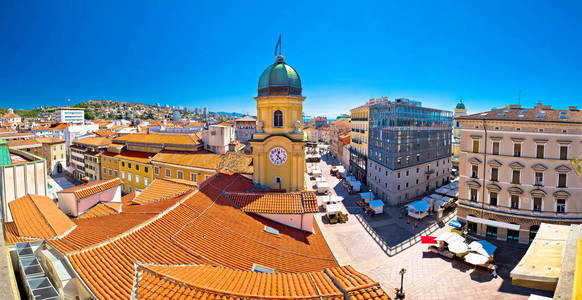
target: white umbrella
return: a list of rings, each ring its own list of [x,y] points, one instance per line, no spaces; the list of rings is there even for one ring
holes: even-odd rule
[[[449,251],[454,252],[452,253],[459,254],[466,253],[468,250],[468,246],[466,243],[458,241],[448,245],[448,247]]]
[[[469,253],[464,257],[465,261],[471,264],[476,265],[481,265],[487,263],[488,259],[489,258],[480,254],[473,253]]]

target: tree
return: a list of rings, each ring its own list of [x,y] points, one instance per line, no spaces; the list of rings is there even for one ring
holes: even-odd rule
[[[580,176],[582,176],[582,160],[579,160],[575,158],[573,158],[570,164],[574,169],[575,172]]]

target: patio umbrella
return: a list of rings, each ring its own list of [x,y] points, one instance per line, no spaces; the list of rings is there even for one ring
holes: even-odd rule
[[[459,241],[448,245],[448,250],[456,254],[460,254],[465,253],[468,251],[468,247],[466,243]]]
[[[436,239],[436,237],[432,236],[421,236],[421,244],[437,244]]]
[[[475,265],[480,265],[485,264],[488,260],[488,258],[487,257],[480,254],[472,253],[468,253],[464,258],[466,262]]]

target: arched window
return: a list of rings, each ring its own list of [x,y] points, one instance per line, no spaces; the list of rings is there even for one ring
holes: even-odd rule
[[[283,127],[283,114],[280,110],[276,110],[274,113],[273,122],[273,127]]]

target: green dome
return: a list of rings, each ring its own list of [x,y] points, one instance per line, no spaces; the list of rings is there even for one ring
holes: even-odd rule
[[[258,90],[258,96],[279,95],[301,95],[302,88],[301,87],[301,82],[298,73],[290,66],[285,63],[283,56],[277,56],[276,62],[266,68],[259,79]]]
[[[456,106],[456,109],[461,109],[465,110],[466,109],[464,103],[461,102],[463,101],[459,102]]]

